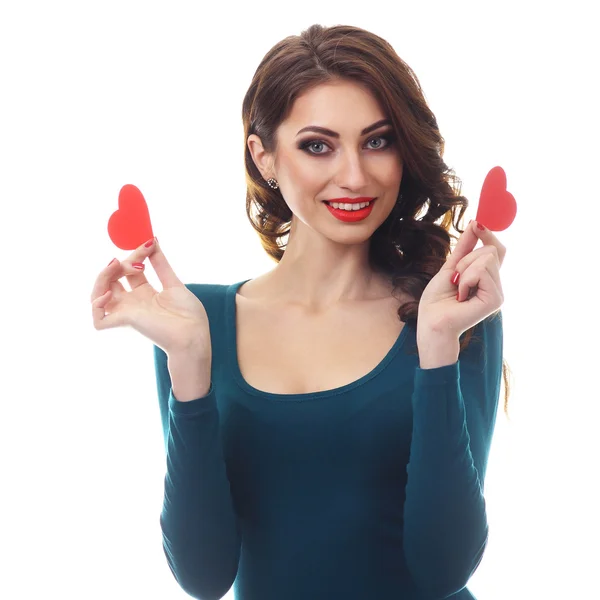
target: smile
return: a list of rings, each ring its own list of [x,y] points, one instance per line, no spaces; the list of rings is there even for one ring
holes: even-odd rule
[[[355,222],[364,220],[371,214],[375,200],[374,198],[372,201],[358,204],[359,208],[358,209],[350,207],[348,211],[346,208],[347,204],[342,204],[343,208],[336,208],[326,201],[324,203],[332,215],[339,220],[345,222]]]

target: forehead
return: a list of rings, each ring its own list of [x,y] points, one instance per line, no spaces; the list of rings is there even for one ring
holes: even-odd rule
[[[288,117],[281,125],[281,129],[295,135],[298,129],[308,125],[316,125],[326,127],[347,135],[357,134],[366,126],[386,116],[373,95],[367,88],[357,83],[345,81],[321,84],[309,90],[297,98]]]

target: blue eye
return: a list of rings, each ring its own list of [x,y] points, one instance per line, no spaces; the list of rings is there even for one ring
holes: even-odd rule
[[[326,152],[315,152],[309,149],[312,146],[328,146],[323,140],[317,139],[313,140],[307,140],[301,143],[298,147],[309,154],[316,156],[326,154]],[[369,139],[369,142],[379,139],[380,140],[385,140],[385,145],[370,149],[374,150],[385,150],[390,148],[393,144],[395,140],[395,135],[391,134],[383,134],[381,135],[375,136]]]

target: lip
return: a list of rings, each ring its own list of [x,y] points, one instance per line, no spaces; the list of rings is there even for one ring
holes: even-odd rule
[[[356,198],[338,198],[325,200],[322,202],[328,202],[332,203],[334,202],[338,203],[351,204],[372,201],[376,199],[373,197],[360,197]]]
[[[327,208],[332,216],[343,222],[350,223],[354,223],[362,221],[370,215],[373,209],[375,198],[368,206],[361,209],[347,211],[342,209],[336,208],[325,202]]]

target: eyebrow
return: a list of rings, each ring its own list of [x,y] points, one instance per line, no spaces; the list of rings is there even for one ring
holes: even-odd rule
[[[322,127],[310,125],[298,131],[296,137],[303,132],[310,131],[330,136],[330,137],[339,138],[340,134],[329,129]],[[391,125],[392,123],[390,119],[382,119],[367,127],[361,131],[361,135],[365,135],[385,125]]]

